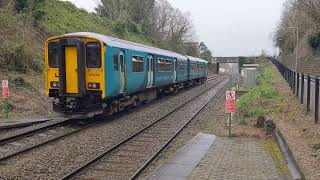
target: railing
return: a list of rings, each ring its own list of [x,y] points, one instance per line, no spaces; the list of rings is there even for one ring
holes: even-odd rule
[[[315,123],[319,123],[319,122],[320,116],[319,118],[320,109],[319,105],[320,99],[319,95],[320,77],[307,74],[300,73],[290,69],[285,66],[275,59],[271,59],[272,63],[276,66],[284,78],[288,83],[293,93],[299,100],[301,104],[303,104],[307,112],[312,113]]]

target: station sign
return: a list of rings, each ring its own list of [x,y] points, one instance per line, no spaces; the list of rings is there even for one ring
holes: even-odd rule
[[[236,111],[236,92],[234,91],[226,91],[226,113],[235,113]]]
[[[7,99],[9,98],[9,84],[8,80],[2,80],[2,86],[1,84],[2,92],[2,98]]]

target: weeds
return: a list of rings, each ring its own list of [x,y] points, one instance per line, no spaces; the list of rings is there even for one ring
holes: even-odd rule
[[[258,74],[258,85],[251,90],[247,93],[243,95],[237,103],[238,119],[238,125],[246,125],[252,120],[256,119],[260,116],[264,116],[268,115],[274,111],[274,105],[278,102],[282,100],[282,98],[277,90],[272,86],[273,79],[273,75],[271,70],[269,66],[264,66],[259,69]]]

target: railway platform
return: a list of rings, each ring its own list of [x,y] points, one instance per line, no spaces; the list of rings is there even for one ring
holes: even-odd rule
[[[269,152],[266,147],[257,140],[252,138],[223,138],[212,135],[200,133],[186,145],[171,159],[160,167],[147,178],[150,180],[162,180],[203,179],[226,179],[231,180],[250,179],[254,180],[271,179],[291,179],[290,174],[286,167],[286,163],[282,158],[278,158],[273,154]]]
[[[1,119],[0,122],[0,130],[3,129],[17,128],[24,127],[32,125],[49,121],[53,119],[54,118],[21,118],[19,119]]]

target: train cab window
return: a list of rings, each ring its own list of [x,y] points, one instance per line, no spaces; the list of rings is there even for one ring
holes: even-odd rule
[[[86,48],[86,64],[88,68],[101,68],[101,48],[100,43],[87,43]]]
[[[119,69],[119,58],[117,57],[119,57],[117,54],[113,56],[114,68],[115,71],[118,71]]]
[[[143,57],[139,56],[132,56],[132,60],[133,72],[143,72],[144,70],[144,66]]]
[[[48,63],[50,68],[58,68],[59,66],[59,62],[58,47],[58,43],[56,43],[50,42],[48,45]]]

